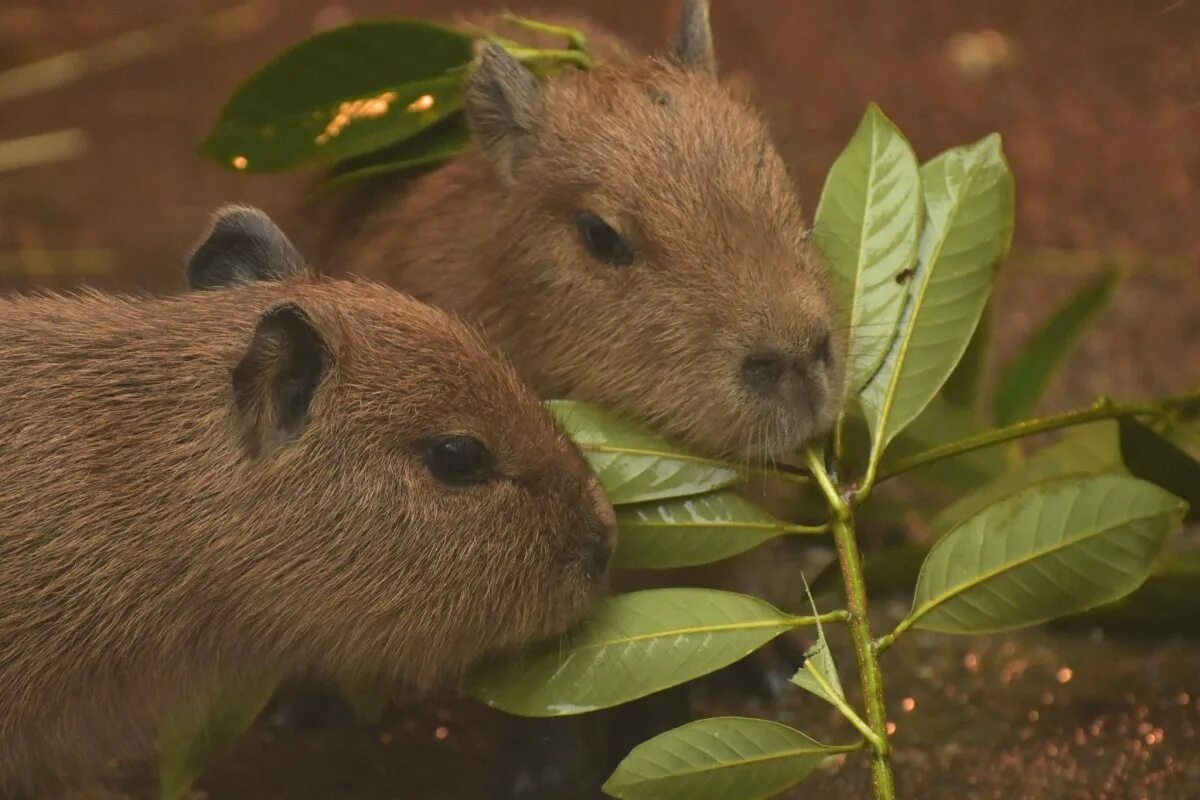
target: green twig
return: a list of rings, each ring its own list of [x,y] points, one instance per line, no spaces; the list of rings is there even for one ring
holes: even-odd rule
[[[866,589],[855,534],[853,512],[827,473],[821,454],[811,449],[806,452],[809,467],[825,495],[833,516],[833,531],[846,590],[848,622],[858,665],[868,725],[874,736],[871,742],[873,751],[872,774],[876,800],[895,800],[894,781],[889,760],[889,747],[882,677],[871,636],[867,611]]]
[[[583,33],[576,29],[560,26],[523,17],[510,13],[505,13],[501,16],[504,21],[530,31],[563,37],[568,41],[570,49],[585,53],[587,52],[587,40]]]
[[[1101,398],[1092,406],[1042,418],[1024,421],[933,448],[899,460],[879,471],[877,481],[883,481],[921,466],[978,449],[1045,432],[1097,421],[1133,416],[1158,416],[1170,411],[1200,405],[1200,393],[1166,398],[1158,401],[1116,405],[1107,398]],[[869,489],[869,484],[865,483],[857,499],[861,503]]]

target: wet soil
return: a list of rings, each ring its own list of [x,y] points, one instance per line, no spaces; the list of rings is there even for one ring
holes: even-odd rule
[[[1050,310],[1111,258],[1127,276],[1115,301],[1083,343],[1045,402],[1047,410],[1083,402],[1102,392],[1125,398],[1194,389],[1200,376],[1200,148],[1200,4],[1192,0],[911,0],[716,0],[714,18],[724,74],[755,92],[809,207],[814,204],[825,172],[869,101],[877,101],[909,136],[921,157],[999,130],[1018,182],[1018,223],[1014,251],[998,282],[998,363],[1002,363]],[[83,283],[118,289],[174,290],[182,286],[181,258],[216,204],[234,200],[261,205],[286,225],[295,223],[305,177],[237,176],[199,158],[194,149],[236,83],[279,49],[323,27],[381,13],[441,17],[486,4],[456,0],[356,0],[342,3],[217,0],[6,1],[0,8],[0,70],[107,42],[132,30],[152,30],[124,46],[146,50],[129,64],[113,64],[113,48],[85,51],[97,67],[59,87],[0,103],[0,140],[64,129],[82,129],[88,146],[78,158],[0,174],[0,289],[67,288]],[[1200,645],[1189,639],[1114,640],[1089,634],[1035,632],[976,640],[915,635],[886,656],[899,788],[910,798],[1151,798],[1200,798]],[[314,721],[274,710],[201,783],[197,792],[211,798],[487,798],[504,756],[490,716],[470,703],[449,701],[391,709],[381,724],[369,727],[344,714]],[[838,742],[849,735],[818,702],[794,692],[772,699],[712,690],[698,701],[696,712],[776,717]],[[581,8],[648,48],[664,40],[675,3],[640,0],[593,3],[512,0],[510,8]],[[836,762],[789,797],[866,797],[866,777],[859,757]],[[113,783],[138,796],[149,791],[121,767]]]

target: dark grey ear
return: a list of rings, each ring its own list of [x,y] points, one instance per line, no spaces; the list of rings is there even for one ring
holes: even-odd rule
[[[673,55],[683,66],[712,73],[716,72],[717,66],[711,29],[708,0],[684,0],[680,19],[674,36],[673,47]]]
[[[317,390],[333,365],[333,356],[328,344],[305,311],[294,302],[288,301],[270,308],[261,316],[247,351],[234,369],[232,375],[235,409],[246,445],[253,455],[299,438],[308,423],[311,404]]]
[[[485,41],[480,48],[477,64],[466,82],[465,107],[470,127],[477,142],[483,151],[493,162],[501,178],[510,182],[518,163],[532,148],[535,141],[537,120],[541,107],[541,94],[538,79],[500,45]]]
[[[273,281],[309,273],[304,260],[289,240],[268,216],[253,207],[225,206],[217,211],[207,234],[188,259],[187,272],[189,288],[207,290],[260,281]]]

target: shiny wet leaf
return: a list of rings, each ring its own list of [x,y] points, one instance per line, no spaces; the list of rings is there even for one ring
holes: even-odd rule
[[[741,482],[746,476],[741,469],[725,462],[695,455],[638,425],[592,404],[569,401],[548,401],[547,406],[571,439],[579,445],[614,505],[628,504],[700,494]]]
[[[246,80],[229,100],[200,151],[228,168],[249,172],[275,172],[309,161],[328,163],[372,152],[412,137],[462,108],[459,86],[463,72],[472,59],[472,37],[445,27],[415,20],[381,20],[348,25],[312,37],[284,52]]]

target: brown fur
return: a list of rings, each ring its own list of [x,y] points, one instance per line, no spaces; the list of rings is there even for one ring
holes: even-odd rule
[[[544,82],[527,152],[488,146],[405,184],[403,193],[368,190],[348,200],[355,224],[343,212],[321,234],[332,246],[322,263],[391,283],[478,323],[541,395],[586,399],[620,410],[706,451],[749,457],[776,456],[826,431],[840,401],[841,340],[823,268],[807,238],[806,224],[789,177],[756,111],[724,89],[713,74],[703,3],[689,3],[693,13],[677,33],[678,60],[632,55],[609,34],[589,27],[590,39],[602,43],[603,65],[590,72],[569,71]],[[613,268],[588,254],[572,221],[580,209],[598,214],[622,233],[638,254],[633,266]],[[740,371],[746,355],[765,348],[782,351],[796,367],[776,393],[765,397],[746,389]],[[832,336],[833,363],[823,367],[815,357],[822,336]],[[474,121],[487,120],[495,98],[476,95]],[[522,39],[494,19],[482,26]]]
[[[0,748],[0,791],[82,777],[103,758],[147,747],[159,720],[186,701],[202,705],[216,687],[272,674],[399,680],[418,690],[454,682],[481,653],[562,631],[586,609],[603,584],[586,563],[594,543],[614,535],[613,513],[579,455],[517,379],[462,323],[381,286],[370,283],[292,279],[162,299],[122,298],[96,294],[0,299]],[[251,455],[233,399],[231,371],[244,354],[261,314],[286,299],[300,305],[329,345],[333,365],[314,397],[307,426],[297,439]],[[434,481],[413,449],[418,436],[467,433],[488,444],[502,477],[486,485],[454,490]]]

